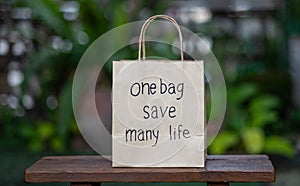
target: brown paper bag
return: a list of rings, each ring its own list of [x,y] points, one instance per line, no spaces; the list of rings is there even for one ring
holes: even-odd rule
[[[113,62],[113,118],[112,132],[113,144],[112,153],[113,167],[204,167],[206,154],[205,149],[205,124],[204,83],[204,76],[203,61],[184,61],[182,47],[182,36],[180,28],[174,19],[168,16],[162,15],[150,17],[143,25],[140,36],[139,45],[139,55],[138,60],[132,61],[126,60]],[[157,18],[163,18],[168,20],[174,24],[178,30],[181,50],[181,61],[155,60],[145,60],[145,47],[144,38],[145,32],[150,22]],[[141,60],[141,51],[143,51],[143,60]]]

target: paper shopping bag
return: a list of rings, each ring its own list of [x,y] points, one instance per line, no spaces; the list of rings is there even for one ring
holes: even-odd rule
[[[112,154],[113,167],[204,167],[206,154],[205,149],[205,124],[204,83],[204,76],[203,61],[187,61],[183,60],[182,44],[182,38],[179,26],[173,18],[163,15],[158,15],[150,18],[146,21],[142,28],[139,45],[139,59],[134,61],[127,60],[113,61],[113,91],[112,98],[113,110],[112,137],[113,141]],[[164,18],[172,22],[177,28],[181,45],[181,61],[155,60],[145,60],[144,34],[146,29],[150,22],[157,18]],[[141,61],[141,49],[143,47],[143,58]]]

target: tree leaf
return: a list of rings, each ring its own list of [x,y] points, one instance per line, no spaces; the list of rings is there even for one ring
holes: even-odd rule
[[[266,153],[277,154],[283,155],[289,157],[293,157],[295,154],[295,149],[293,146],[287,139],[280,136],[273,135],[273,136],[268,137],[265,142],[264,146],[264,150]]]
[[[32,152],[40,152],[44,150],[45,149],[45,145],[42,143],[45,143],[41,140],[34,139],[30,141],[28,145],[29,150]]]
[[[19,130],[20,135],[26,139],[33,138],[35,134],[35,131],[33,126],[29,124],[24,124],[20,126],[18,132]]]
[[[247,100],[252,96],[257,93],[258,90],[256,84],[247,83],[234,87],[230,90],[229,88],[228,91],[228,99],[232,104],[236,104],[239,105],[243,103],[243,102]]]
[[[279,99],[274,96],[268,95],[264,95],[262,96],[257,97],[251,102],[250,106],[250,110],[253,111],[265,111],[273,109],[278,107],[279,105]]]
[[[230,148],[237,144],[239,140],[237,133],[229,131],[224,131],[220,133],[216,136],[216,137],[213,142],[210,146],[209,149],[212,154],[222,154],[224,153]]]
[[[277,111],[273,110],[277,108],[279,104],[279,100],[276,97],[268,95],[263,95],[265,96],[260,96],[256,98],[250,103],[250,107],[249,110],[251,114],[252,117],[251,126],[256,127],[264,126],[265,125],[271,122],[273,122],[277,121],[278,117]]]
[[[64,139],[59,137],[54,137],[56,138],[51,139],[50,144],[51,148],[58,152],[63,152],[61,151],[65,150],[65,144]]]
[[[37,140],[42,140],[49,139],[54,133],[55,129],[52,123],[45,121],[41,121],[43,122],[38,122],[37,130],[37,134],[40,139]]]
[[[246,128],[242,133],[242,138],[245,148],[248,153],[259,153],[262,151],[264,144],[265,136],[263,130],[259,128]]]
[[[265,111],[267,112],[262,112],[254,114],[252,116],[251,126],[258,127],[260,127],[272,122],[276,122],[278,118],[278,116],[277,112],[273,111]]]
[[[69,37],[73,34],[71,30],[70,25],[63,17],[62,14],[59,9],[60,5],[58,1],[48,0],[38,0],[36,1],[28,0],[24,2],[32,9],[34,17],[40,19],[42,22],[44,24],[50,28],[58,34],[65,37]]]

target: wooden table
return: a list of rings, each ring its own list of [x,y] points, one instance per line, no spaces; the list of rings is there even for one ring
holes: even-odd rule
[[[274,182],[275,178],[274,168],[267,155],[225,155],[217,156],[208,156],[207,159],[205,168],[112,168],[110,161],[100,156],[52,156],[44,157],[27,169],[25,171],[25,182],[70,182],[72,186],[89,186],[100,185],[101,182],[207,182],[209,186],[221,186],[229,185],[229,182]]]

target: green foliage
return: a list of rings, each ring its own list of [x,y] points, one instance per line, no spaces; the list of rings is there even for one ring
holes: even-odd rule
[[[278,112],[273,108],[277,108],[279,105],[279,100],[272,96],[265,95],[254,98],[249,105],[249,111],[252,119],[250,125],[254,127],[262,127],[267,124],[270,123],[275,122],[279,119],[278,116]]]
[[[239,138],[237,134],[233,131],[224,131],[219,134],[214,141],[210,146],[210,152],[213,154],[222,154],[227,151],[233,146],[237,145],[239,141]]]
[[[34,24],[40,26],[32,31],[31,38],[38,47],[28,57],[25,75],[25,81],[21,89],[25,91],[35,77],[39,80],[40,90],[36,95],[36,108],[24,117],[16,117],[15,112],[10,109],[0,107],[1,131],[0,145],[11,146],[25,146],[32,151],[37,152],[46,150],[65,151],[70,138],[74,135],[78,135],[78,129],[73,117],[71,95],[73,74],[82,55],[86,49],[97,37],[116,26],[141,19],[141,11],[147,9],[152,14],[161,14],[169,5],[169,1],[144,1],[135,1],[135,8],[131,11],[126,10],[126,1],[120,0],[112,1],[78,0],[80,6],[78,19],[74,21],[65,20],[60,10],[60,4],[65,1],[41,0],[27,0],[18,2],[31,8]],[[295,154],[292,144],[285,134],[281,134],[280,126],[275,133],[273,129],[280,125],[286,127],[279,114],[280,100],[273,94],[266,94],[262,92],[259,82],[251,83],[247,81],[242,81],[234,78],[246,76],[247,71],[262,73],[265,69],[265,64],[258,65],[261,61],[254,61],[254,65],[246,63],[235,67],[239,73],[225,73],[227,83],[228,103],[224,129],[219,134],[208,149],[213,154],[223,154],[230,151],[253,153],[276,153],[290,157]],[[219,60],[223,61],[229,56],[254,55],[256,45],[254,40],[238,41],[233,45],[226,45],[227,41],[233,42],[228,34],[223,37],[219,35],[214,38],[213,50]],[[265,60],[272,66],[277,57],[279,43],[275,40],[267,40]],[[147,51],[149,56],[157,54],[173,60],[174,56],[169,46],[161,45],[150,45]],[[64,41],[72,42],[72,49],[66,51],[59,49],[55,49],[45,37],[45,33],[49,36],[58,36]],[[136,56],[136,51],[127,46],[109,60],[125,58],[132,58]],[[46,101],[49,95],[55,96],[58,100],[58,107],[53,110],[47,106]],[[110,85],[111,69],[111,63],[107,63],[104,68],[108,83]],[[88,42],[84,45],[78,41],[79,34],[83,32],[89,36]],[[213,32],[209,33],[212,29],[216,32],[221,29],[213,29],[213,23],[208,23],[205,28],[202,24],[201,29],[206,30],[209,37]],[[300,112],[293,112],[290,123],[294,124],[300,120]],[[41,35],[41,28],[46,32]],[[292,6],[294,11],[296,6]]]
[[[278,125],[279,119],[279,113],[277,109],[280,105],[279,99],[274,96],[261,93],[257,85],[250,83],[245,83],[232,87],[228,87],[228,101],[226,118],[225,120],[226,126],[224,130],[220,132],[209,148],[209,151],[214,154],[223,154],[233,149],[236,151],[241,151],[252,154],[263,153],[269,153],[280,154],[291,158],[295,153],[294,147],[287,138],[274,135],[269,135],[266,133],[267,127],[274,125]]]
[[[242,140],[246,150],[246,152],[251,153],[258,153],[262,152],[264,143],[265,137],[263,130],[260,128],[245,128],[242,132],[241,137],[242,135]]]
[[[49,122],[40,122],[37,127],[37,129],[36,133],[38,138],[43,140],[48,139],[54,134],[54,130],[55,130],[54,126]]]
[[[65,139],[61,137],[60,137],[58,129],[59,129],[54,123],[47,121],[37,121],[36,123],[32,124],[24,123],[20,126],[18,135],[26,142],[27,146],[28,149],[33,152],[38,152],[43,151],[48,149],[52,149],[55,151],[63,151],[67,145],[64,143]]]
[[[61,6],[64,1],[42,0],[34,1],[33,0],[18,1],[18,6],[26,6],[31,8],[34,25],[39,25],[32,31],[31,38],[37,47],[28,57],[25,73],[25,81],[22,86],[22,91],[26,92],[31,85],[32,81],[38,79],[38,84],[35,96],[35,108],[31,111],[27,111],[25,116],[19,118],[15,116],[15,112],[8,108],[4,109],[7,116],[0,116],[0,120],[4,120],[5,126],[0,127],[6,129],[7,136],[4,141],[9,141],[21,145],[22,144],[31,151],[36,152],[47,150],[60,151],[64,151],[68,145],[69,139],[74,135],[78,134],[78,130],[75,124],[72,107],[72,86],[73,74],[82,55],[90,43],[106,31],[110,29],[112,25],[116,26],[128,22],[127,14],[121,6],[123,2],[110,2],[104,3],[109,7],[113,8],[115,12],[110,13],[117,15],[112,16],[108,15],[108,20],[104,15],[105,7],[100,4],[104,2],[91,0],[83,1],[78,1],[80,7],[77,21],[69,21],[65,19],[61,10]],[[68,51],[63,48],[55,48],[51,42],[51,37],[58,37],[63,42],[71,43],[71,47]],[[50,95],[57,99],[57,105],[53,109],[46,103]],[[87,44],[80,43],[78,37],[84,32],[88,37]],[[104,70],[109,74],[111,69],[106,66]],[[17,146],[7,144],[7,142],[2,142],[10,146]],[[16,126],[11,126],[13,121]],[[113,6],[118,3],[118,7]]]
[[[26,110],[24,116],[17,117],[15,110],[8,108],[0,108],[1,127],[4,139],[0,138],[0,143],[4,144],[8,147],[23,147],[35,152],[48,150],[57,151],[64,151],[68,147],[72,137],[79,134],[73,114],[72,105],[72,86],[73,74],[82,55],[89,45],[96,39],[108,30],[126,23],[140,19],[140,12],[148,6],[150,13],[152,8],[158,7],[161,10],[165,10],[168,3],[152,2],[134,2],[136,3],[133,9],[129,10],[130,2],[122,0],[111,1],[79,0],[75,2],[79,7],[78,17],[74,20],[67,20],[61,6],[68,1],[38,0],[36,1],[28,0],[12,2],[12,6],[30,7],[31,11],[32,26],[26,39],[30,39],[33,43],[34,47],[30,54],[27,56],[25,68],[25,80],[21,87],[22,95],[29,92],[34,98],[34,108],[31,110]],[[121,50],[106,63],[102,73],[106,75],[103,85],[110,86],[111,74],[111,60],[116,59],[132,58],[136,57],[136,51],[129,47]],[[49,106],[48,101],[49,96],[56,99],[57,103],[54,107]],[[84,42],[79,41],[82,34],[86,37]],[[56,46],[53,39],[57,39],[61,42]],[[121,41],[121,36],[116,36],[116,42]],[[157,50],[164,54],[165,47]],[[65,43],[72,47],[65,49]],[[35,87],[33,91],[31,87]]]
[[[285,138],[281,136],[271,135],[273,136],[269,136],[265,141],[264,146],[264,150],[266,153],[279,154],[283,154],[288,157],[292,157],[295,155],[295,151],[293,146],[291,145],[290,141],[289,141]]]
[[[37,19],[41,21],[47,28],[51,28],[51,31],[60,35],[64,37],[70,37],[71,34],[72,36],[72,31],[70,25],[70,23],[63,19],[63,17],[59,9],[59,1],[47,0],[40,0],[36,1],[26,0],[26,2],[27,6],[31,8],[32,11],[33,9],[33,16]]]

